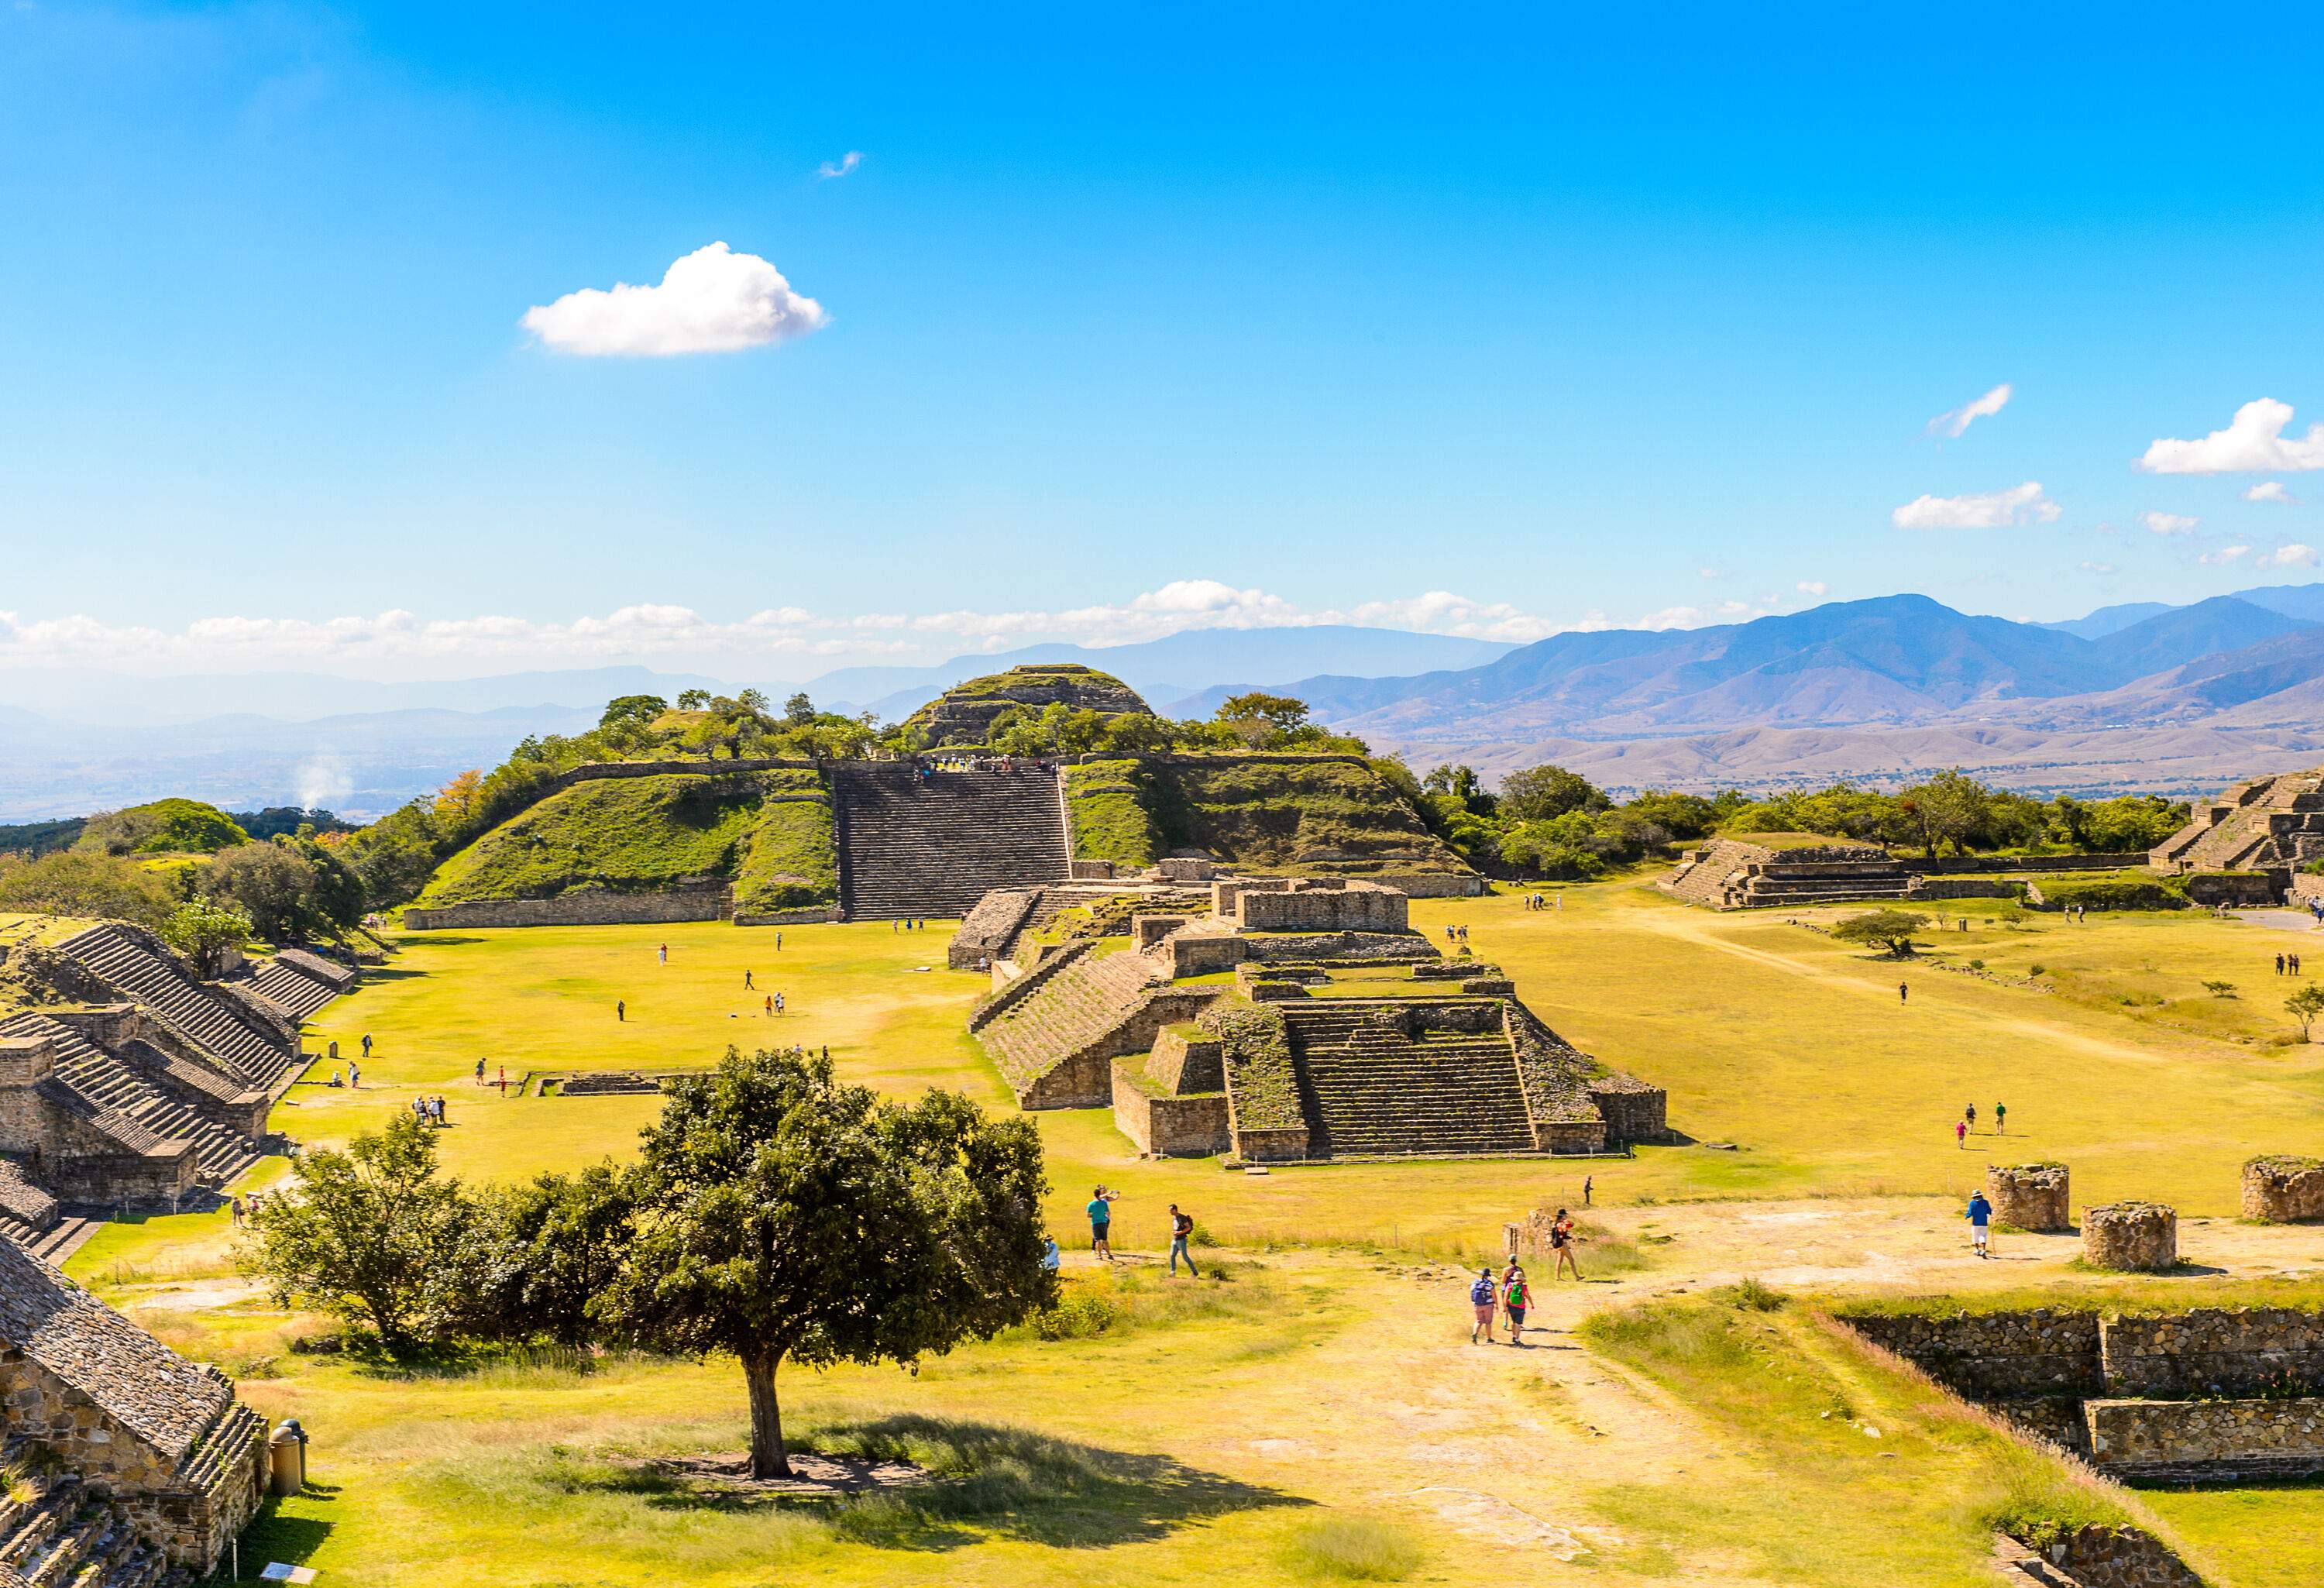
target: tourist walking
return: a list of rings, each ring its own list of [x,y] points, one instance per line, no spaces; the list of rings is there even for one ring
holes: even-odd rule
[[[1583,1198],[1585,1208],[1591,1206],[1594,1184],[1594,1177],[1586,1175],[1582,1189]]]
[[[360,1089],[360,1065],[351,1060],[348,1066],[350,1089]]]
[[[1044,1249],[1039,1265],[1046,1273],[1056,1274],[1061,1267],[1061,1253],[1054,1237],[1044,1234]]]
[[[625,1000],[617,1000],[616,1006],[617,1022],[625,1022]]]
[[[1996,1103],[1994,1115],[1997,1135],[2006,1134],[2006,1111],[2005,1103]]]
[[[1169,1258],[1170,1272],[1176,1278],[1177,1263],[1181,1257],[1185,1259],[1190,1277],[1200,1278],[1188,1247],[1194,1222],[1189,1215],[1180,1211],[1176,1204],[1170,1204],[1169,1208],[1172,1234]]]
[[[1117,1199],[1119,1195],[1100,1185],[1087,1208],[1091,1227],[1093,1253],[1110,1262],[1114,1260],[1110,1243],[1111,1205]]]
[[[668,957],[668,947],[666,943],[658,945],[658,960],[659,964],[666,965]]]
[[[1907,983],[1900,982],[1899,988],[1900,1004],[1908,1002],[1909,988]]]
[[[2279,953],[2274,956],[2275,974],[2280,976],[2285,974],[2286,957],[2282,953]]]
[[[1474,1314],[1471,1334],[1471,1344],[1479,1343],[1480,1330],[1483,1343],[1489,1343],[1494,1340],[1497,1288],[1491,1269],[1489,1266],[1481,1269],[1478,1278],[1470,1287],[1470,1297]]]
[[[484,1074],[486,1067],[486,1060],[481,1057],[476,1060],[474,1070],[475,1083],[479,1088],[484,1085]]]
[[[1509,1343],[1522,1348],[1522,1331],[1530,1299],[1527,1283],[1522,1268],[1513,1262],[1504,1277],[1501,1299],[1504,1311],[1508,1318],[1510,1336]]]
[[[774,997],[770,994],[764,999],[764,1007],[766,1015],[770,1019],[774,1012]]]
[[[1967,1132],[1967,1125],[1965,1122],[1956,1122],[1957,1147],[1965,1148],[1965,1140]]]
[[[1969,1130],[1973,1131],[1977,1116],[1977,1111],[1973,1103],[1966,1106],[1964,1115],[1965,1122]]]
[[[2290,974],[2296,977],[2301,974],[2300,954],[2294,953],[2290,955],[2288,960]]]
[[[753,974],[752,970],[745,969],[744,983],[746,990],[754,990]]]
[[[1578,1245],[1583,1241],[1565,1209],[1560,1208],[1551,1228],[1551,1242],[1555,1260],[1553,1274],[1554,1282],[1570,1268],[1575,1281],[1583,1279],[1578,1263]]]
[[[372,1057],[373,1039],[370,1034],[364,1033],[361,1038],[362,1057],[366,1061]]]
[[[782,933],[780,929],[777,929],[774,935],[774,945],[776,952],[780,952],[782,948]]]
[[[497,1084],[500,1094],[504,1100],[506,1095],[507,1086],[507,1077],[504,1065],[498,1067],[497,1077]]]
[[[244,1215],[244,1206],[241,1196],[238,1193],[230,1199],[230,1223],[236,1225],[241,1223]]]
[[[1973,1251],[1978,1258],[1989,1257],[1988,1236],[1992,1209],[1982,1190],[1973,1191],[1964,1215],[1971,1228]]]
[[[787,1002],[785,996],[782,992],[779,992],[774,994],[775,1011],[779,1015],[787,1011]]]

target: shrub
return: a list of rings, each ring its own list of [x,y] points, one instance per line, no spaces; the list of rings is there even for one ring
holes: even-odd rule
[[[1307,1523],[1294,1535],[1284,1550],[1287,1565],[1305,1575],[1333,1577],[1355,1581],[1398,1581],[1409,1575],[1422,1563],[1423,1552],[1405,1529],[1391,1523],[1368,1517],[1327,1517]]]
[[[131,860],[76,851],[53,854],[28,863],[0,863],[0,909],[38,914],[121,919],[158,928],[178,902],[160,879]]]
[[[1105,1298],[1078,1289],[1065,1293],[1056,1306],[1035,1314],[1032,1325],[1038,1338],[1050,1342],[1093,1337],[1104,1332],[1115,1320],[1115,1308]]]

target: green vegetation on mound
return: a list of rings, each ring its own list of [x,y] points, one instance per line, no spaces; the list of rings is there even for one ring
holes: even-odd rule
[[[1151,709],[1137,693],[1113,676],[1083,665],[1060,663],[1023,666],[960,683],[909,716],[902,725],[906,733],[932,747],[997,745],[996,729],[1031,713],[1057,728],[1086,740],[1079,748],[1090,748],[1111,718],[1152,716]],[[1032,744],[1016,746],[1017,752],[1039,753]]]
[[[2098,910],[2157,910],[2187,909],[2191,903],[2183,881],[2144,872],[2074,872],[2040,878],[2037,884],[2043,896],[2043,908],[2061,909],[2075,906]]]
[[[114,855],[133,854],[208,854],[249,842],[248,834],[220,808],[201,801],[171,798],[124,808],[89,818],[74,846],[84,851]]]
[[[1222,757],[1214,764],[1190,758],[1149,762],[1141,780],[1146,808],[1164,852],[1190,850],[1259,868],[1388,861],[1406,862],[1426,869],[1467,871],[1455,852],[1428,830],[1407,799],[1368,763],[1342,758],[1301,762]]]
[[[1064,771],[1065,796],[1069,808],[1074,859],[1110,861],[1138,869],[1151,864],[1158,856],[1157,835],[1141,797],[1142,769],[1138,760],[1121,759],[1066,765]]]
[[[835,900],[837,882],[832,818],[818,774],[799,770],[709,776],[674,774],[585,780],[546,798],[483,836],[445,863],[420,898],[428,906],[475,900],[551,898],[579,888],[649,891],[706,877],[733,881],[736,909],[757,910],[803,907]]]

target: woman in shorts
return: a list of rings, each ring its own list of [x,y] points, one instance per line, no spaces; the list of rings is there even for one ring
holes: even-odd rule
[[[1508,1320],[1510,1344],[1522,1347],[1522,1332],[1529,1302],[1529,1290],[1523,1269],[1513,1263],[1503,1279],[1501,1302]]]
[[[1493,1341],[1498,1292],[1492,1271],[1488,1267],[1481,1269],[1478,1278],[1471,1285],[1470,1295],[1475,1316],[1471,1336],[1472,1343],[1478,1343],[1480,1334],[1484,1343]]]

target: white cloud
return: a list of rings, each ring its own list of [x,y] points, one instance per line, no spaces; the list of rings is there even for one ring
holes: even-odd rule
[[[2282,568],[2314,566],[2319,560],[2317,549],[2302,543],[2294,542],[2286,544],[2255,559],[2254,566]]]
[[[2116,565],[2100,561],[2084,560],[2078,564],[2080,571],[2094,575],[2110,575],[2118,571]]]
[[[2281,482],[2270,481],[2254,485],[2244,493],[2244,499],[2250,502],[2297,505],[2300,499],[2293,497]]]
[[[2216,566],[2230,566],[2237,563],[2250,553],[2251,549],[2248,545],[2237,544],[2221,548],[2214,551],[2201,553],[2197,559],[2203,564]]]
[[[2191,535],[2201,521],[2198,518],[2153,511],[2138,513],[2136,522],[2150,533],[2164,537],[2181,537]]]
[[[1800,594],[1813,597],[1821,597],[1827,594],[1828,586],[1825,582],[1818,580],[1799,581],[1795,587]]]
[[[2271,398],[2261,398],[2240,406],[2228,427],[2196,440],[2156,439],[2135,465],[2142,471],[2161,474],[2210,474],[2241,472],[2297,472],[2324,468],[2324,424],[2311,424],[2304,436],[2284,437],[2282,433],[2295,415],[2290,405]]]
[[[2014,392],[2012,383],[2002,383],[1966,404],[1932,419],[1927,425],[1928,433],[1954,438],[1960,437],[1977,419],[1998,414],[2012,398]]]
[[[850,150],[839,162],[825,162],[818,168],[818,177],[824,180],[845,177],[856,170],[864,158],[860,151]]]
[[[2000,528],[2030,523],[2052,523],[2061,517],[2061,508],[2045,497],[2040,482],[2029,481],[2006,490],[1950,497],[1924,494],[1892,512],[1892,522],[1897,528],[1927,530]]]
[[[1697,572],[1700,578],[1708,581],[1720,579],[1727,577],[1726,570],[1712,567],[1706,566],[1698,568]]]
[[[527,310],[521,324],[554,351],[584,355],[655,356],[741,350],[811,333],[827,322],[827,314],[815,300],[798,294],[773,264],[754,254],[732,253],[724,242],[715,242],[671,263],[659,286],[618,283],[609,291],[589,287]]]

